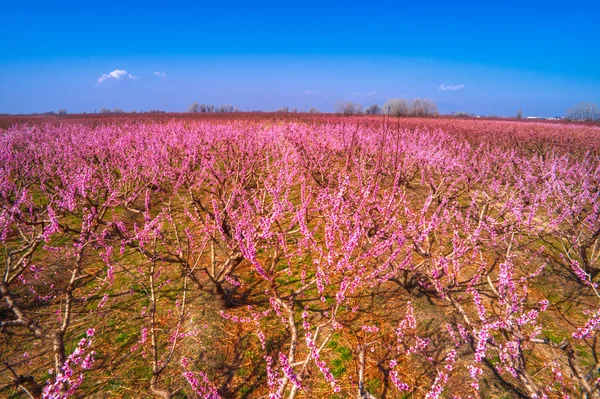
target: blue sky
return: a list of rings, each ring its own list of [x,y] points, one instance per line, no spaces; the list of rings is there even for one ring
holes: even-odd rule
[[[80,2],[0,2],[0,112],[17,113],[40,112],[65,108],[71,112],[91,112],[102,107],[142,110],[157,109],[182,112],[194,101],[217,104],[231,104],[243,110],[273,110],[283,106],[330,111],[337,100],[351,100],[367,105],[397,97],[434,99],[442,112],[465,111],[481,114],[514,115],[519,108],[527,115],[551,116],[563,114],[568,107],[581,101],[600,103],[600,5],[592,0],[561,4],[544,1],[505,1],[497,4],[476,2],[407,2],[395,1],[327,2],[308,1],[300,2],[176,2],[114,2],[87,4]]]

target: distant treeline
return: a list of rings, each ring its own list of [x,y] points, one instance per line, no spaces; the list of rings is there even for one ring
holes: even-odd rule
[[[374,115],[382,113],[391,116],[413,116],[424,117],[435,116],[439,114],[436,103],[430,100],[424,99],[404,100],[406,99],[388,99],[382,108],[376,104],[371,105],[364,110],[364,113]],[[362,105],[351,101],[339,101],[335,107],[335,112],[340,115],[357,115],[363,113],[363,109]]]
[[[231,105],[223,105],[217,106],[210,104],[200,104],[195,102],[189,107],[188,111],[192,113],[211,113],[216,112],[225,113],[238,112],[239,110]]]
[[[382,114],[395,117],[430,117],[439,115],[437,106],[434,101],[426,99],[416,99],[410,100],[394,98],[386,101],[383,106],[373,104],[364,109],[362,104],[351,101],[338,101],[334,107],[334,112],[339,115],[348,116],[365,114],[370,115],[377,115]],[[570,121],[600,122],[600,107],[592,103],[582,102],[568,109],[563,119]],[[195,102],[188,107],[187,112],[192,113],[223,113],[244,112],[231,105],[224,105],[202,104]],[[307,112],[313,114],[322,112],[315,108],[311,108],[307,111],[301,111],[296,108],[291,108],[283,106],[275,111],[281,113],[292,113]],[[129,112],[117,107],[112,109],[103,107],[98,110],[94,110],[93,114],[121,114]],[[41,113],[33,113],[28,115],[68,115],[66,108],[62,108],[57,111],[52,111]],[[478,116],[467,112],[462,111],[449,113],[450,116],[459,117],[471,117]],[[162,110],[147,110],[139,113],[166,113]],[[523,110],[517,110],[516,119],[524,119]],[[527,119],[560,119],[561,117],[548,118],[527,116]],[[254,110],[246,112],[255,113],[266,112],[262,110]],[[492,118],[506,118],[502,116],[487,115]],[[1,112],[0,115],[10,115]]]

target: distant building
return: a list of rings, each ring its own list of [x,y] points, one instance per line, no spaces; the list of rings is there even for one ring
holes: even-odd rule
[[[565,118],[561,117],[543,117],[533,116],[529,116],[525,118],[531,120],[562,120]]]

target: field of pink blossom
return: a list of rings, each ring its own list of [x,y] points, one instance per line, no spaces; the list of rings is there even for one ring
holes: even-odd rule
[[[168,117],[19,119],[0,126],[0,396],[10,398],[479,398],[600,398],[600,126],[576,124],[481,120],[314,116],[234,115],[216,118]]]

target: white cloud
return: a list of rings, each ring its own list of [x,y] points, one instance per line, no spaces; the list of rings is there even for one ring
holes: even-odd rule
[[[98,80],[98,84],[100,84],[107,80],[113,79],[116,80],[120,80],[121,78],[138,79],[137,77],[130,74],[125,70],[119,70],[117,69],[107,74],[103,74]]]
[[[369,97],[374,95],[378,93],[377,89],[369,92],[363,93],[357,91],[351,92],[351,95],[354,96],[364,96],[362,95]]]
[[[310,90],[306,90],[302,92],[302,94],[307,95],[317,95],[317,96],[322,94],[322,91],[317,90],[317,91]]]
[[[166,77],[166,73],[162,72],[155,71],[153,74],[155,75],[153,76],[162,77]]]
[[[463,84],[455,85],[451,85],[441,84],[439,87],[439,91],[455,91],[463,89],[466,86]]]

